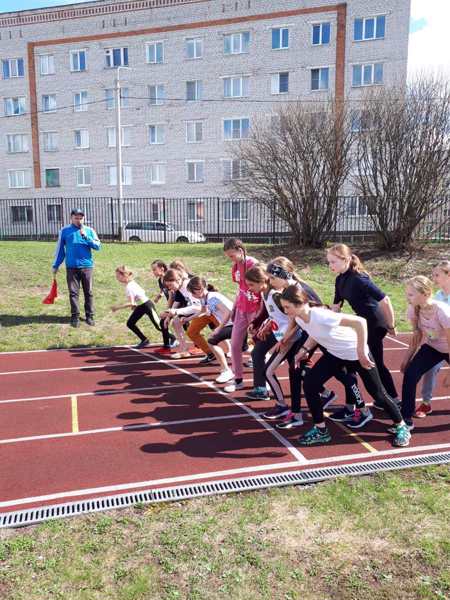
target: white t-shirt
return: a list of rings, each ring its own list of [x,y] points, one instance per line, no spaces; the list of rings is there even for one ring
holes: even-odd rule
[[[231,312],[233,307],[233,302],[225,296],[219,292],[211,291],[207,293],[207,296],[201,301],[207,308],[210,314],[216,318],[219,324],[229,325],[233,324],[229,318],[225,323],[225,318],[227,310]]]
[[[127,283],[125,290],[126,295],[129,299],[131,304],[139,304],[147,302],[149,299],[144,290],[138,283],[133,280]]]
[[[355,330],[349,327],[340,325],[341,319],[345,316],[322,307],[313,307],[310,311],[310,321],[307,323],[299,317],[295,318],[297,324],[332,355],[343,360],[348,360],[353,361],[358,360],[357,351],[357,335]],[[369,352],[367,344],[365,351],[367,356]]]

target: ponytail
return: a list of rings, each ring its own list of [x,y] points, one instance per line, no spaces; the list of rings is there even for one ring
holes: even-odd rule
[[[368,272],[366,271],[362,262],[358,256],[352,252],[351,248],[345,244],[335,244],[328,249],[326,252],[332,254],[341,259],[349,262],[349,270],[353,272],[369,276]]]
[[[209,292],[213,292],[218,291],[212,284],[207,284],[205,278],[198,276],[193,276],[189,281],[187,285],[188,292],[192,292],[197,289],[205,289]]]

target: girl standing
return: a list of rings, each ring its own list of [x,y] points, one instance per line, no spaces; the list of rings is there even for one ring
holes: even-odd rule
[[[255,265],[257,261],[253,258],[247,255],[243,242],[235,238],[230,238],[224,244],[224,254],[233,262],[232,273],[232,280],[240,286],[233,306],[232,317],[233,324],[231,342],[232,364],[234,376],[234,381],[224,388],[225,392],[231,393],[244,387],[243,380],[243,371],[242,350],[243,344],[247,335],[247,331],[250,324],[255,317],[259,309],[261,300],[260,295],[250,291],[246,282],[245,275],[246,271]]]
[[[335,292],[333,309],[339,313],[346,299],[355,313],[367,320],[368,336],[368,346],[377,368],[384,386],[389,396],[399,403],[400,401],[390,372],[384,364],[383,351],[383,339],[388,333],[395,334],[395,318],[393,308],[388,296],[375,285],[364,268],[360,260],[346,244],[336,244],[327,251],[327,258],[331,271],[338,274],[335,283]],[[363,415],[354,415],[348,407],[332,416],[334,421],[351,422],[363,418]],[[383,409],[384,407],[374,403],[375,408]]]
[[[369,394],[381,404],[384,404],[395,425],[394,446],[407,446],[411,436],[397,405],[385,391],[375,364],[371,360],[367,343],[367,324],[363,317],[336,313],[322,306],[315,306],[308,301],[307,294],[296,286],[289,286],[282,294],[282,302],[287,314],[295,318],[298,325],[310,335],[295,357],[298,362],[306,359],[317,343],[321,346],[323,354],[306,375],[304,382],[304,391],[307,403],[313,418],[314,426],[300,438],[299,443],[306,446],[330,442],[331,436],[324,422],[323,407],[320,395],[323,385],[332,377],[346,371],[359,374]]]
[[[168,289],[163,282],[163,278],[168,269],[168,268],[165,262],[161,260],[154,260],[151,264],[151,269],[153,274],[157,281],[160,291],[154,298],[154,303],[157,304],[164,295],[170,308],[171,304],[171,297]],[[164,322],[164,319],[160,319],[160,324],[163,340],[163,346],[156,350],[161,354],[165,353],[169,354],[174,347],[176,347],[177,343],[175,336],[171,333],[169,331]]]
[[[422,390],[422,403],[416,410],[414,415],[418,418],[423,418],[432,413],[431,402],[434,388],[436,383],[437,376],[445,361],[442,361],[423,375]],[[433,299],[444,303],[450,306],[450,261],[442,261],[434,267],[432,274],[435,284],[439,287],[439,291],[435,295]]]
[[[137,326],[137,322],[146,314],[149,318],[157,330],[161,332],[158,322],[159,319],[154,304],[150,301],[142,287],[137,284],[134,280],[134,275],[132,271],[123,265],[116,268],[115,272],[117,280],[125,286],[125,292],[128,299],[127,303],[120,305],[115,305],[111,307],[112,312],[126,308],[130,308],[134,310],[127,321],[127,327],[136,334],[141,341],[136,347],[139,349],[146,347],[150,343],[148,339]]]
[[[407,316],[413,325],[414,331],[407,353],[401,365],[400,369],[404,374],[402,390],[402,414],[408,428],[412,430],[414,426],[412,419],[415,407],[416,387],[421,377],[431,369],[444,361],[449,362],[450,335],[450,308],[447,304],[432,298],[432,282],[424,276],[416,276],[406,282],[406,297],[409,304]],[[443,380],[446,387],[450,385],[450,377],[448,376]]]

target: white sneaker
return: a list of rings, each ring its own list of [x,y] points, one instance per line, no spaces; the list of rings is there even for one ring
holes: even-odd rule
[[[232,381],[229,385],[225,386],[224,391],[227,393],[232,393],[238,390],[240,390],[244,388],[244,384],[243,382],[237,383],[234,381]]]
[[[221,372],[215,380],[218,383],[225,383],[233,379],[234,377],[234,373],[229,369],[226,370]]]

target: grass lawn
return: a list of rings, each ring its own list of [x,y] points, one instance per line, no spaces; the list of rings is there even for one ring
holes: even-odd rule
[[[392,600],[450,600],[450,467],[443,466],[357,478],[344,478],[309,487],[288,488],[143,507],[52,522],[17,530],[0,530],[0,599],[5,600],[210,600]],[[234,290],[230,280],[230,263],[223,256],[220,245],[105,245],[96,257],[95,294],[97,307],[96,328],[71,329],[68,323],[68,300],[63,271],[59,274],[61,297],[54,307],[40,304],[48,291],[54,244],[0,242],[2,265],[0,273],[0,350],[29,350],[41,348],[135,343],[125,326],[126,312],[111,314],[109,305],[123,301],[123,288],[115,281],[114,268],[123,262],[131,267],[148,292],[156,292],[156,286],[148,271],[151,260],[183,257],[194,272],[204,275],[232,297]],[[414,259],[365,255],[367,266],[377,283],[390,295],[396,310],[399,329],[407,330],[402,279],[416,273],[429,274],[434,261],[447,255],[447,248],[439,248]],[[329,303],[332,299],[333,277],[323,262],[323,252],[288,252],[302,274]],[[249,247],[252,254],[265,261],[281,252],[264,245]],[[158,337],[148,324],[146,330],[155,341]]]

